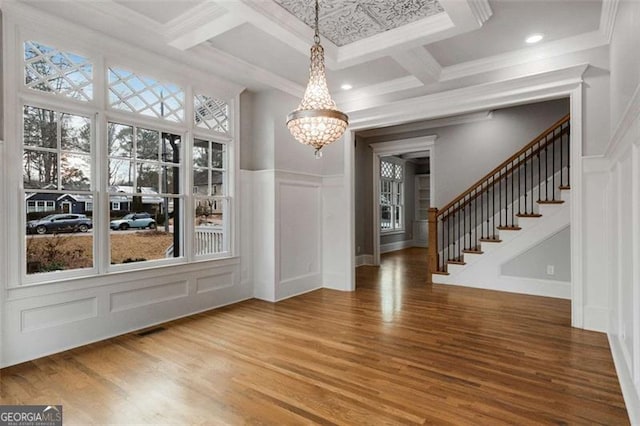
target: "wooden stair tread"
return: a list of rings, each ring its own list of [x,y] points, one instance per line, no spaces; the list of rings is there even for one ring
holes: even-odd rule
[[[535,218],[542,217],[542,214],[534,213],[519,213],[515,215],[518,217],[528,218],[527,217],[531,218]]]
[[[500,230],[518,231],[522,229],[521,227],[517,226],[498,226],[497,229]]]
[[[474,254],[483,254],[484,252],[478,248],[475,248],[471,249],[465,249],[462,251],[463,253]]]
[[[433,271],[432,274],[443,275],[449,275],[449,273],[445,271]]]
[[[536,202],[539,204],[561,204],[565,202],[562,200],[540,200]]]
[[[478,240],[482,242],[486,242],[497,243],[501,242],[503,241],[496,237],[490,238],[491,237],[487,238],[481,238]]]
[[[560,188],[558,189],[563,190],[569,190],[572,188],[568,185],[563,185],[558,187]]]
[[[447,262],[448,264],[463,265],[467,265],[465,264],[467,263],[462,260],[448,260]]]

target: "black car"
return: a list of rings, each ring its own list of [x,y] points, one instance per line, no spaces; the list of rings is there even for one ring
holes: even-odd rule
[[[81,214],[53,214],[42,218],[43,219],[28,221],[27,224],[27,233],[35,233],[39,234],[69,232],[86,232],[92,228],[92,220],[85,215]]]

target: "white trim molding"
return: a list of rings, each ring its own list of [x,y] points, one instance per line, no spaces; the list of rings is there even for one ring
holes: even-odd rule
[[[429,152],[430,171],[434,168],[434,152],[433,148],[438,135],[430,135],[420,137],[384,142],[369,144],[373,151],[373,172],[372,176],[373,182],[373,223],[372,235],[373,241],[373,265],[379,265],[381,252],[380,239],[381,235],[380,226],[380,158],[387,156],[399,155],[417,151],[425,151]],[[430,180],[430,192],[434,194],[435,182],[432,171],[432,177]],[[355,254],[354,246],[351,251]]]

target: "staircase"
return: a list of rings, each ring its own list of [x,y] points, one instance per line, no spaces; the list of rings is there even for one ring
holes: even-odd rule
[[[511,280],[500,275],[500,266],[510,259],[534,246],[569,224],[570,156],[570,118],[568,114],[554,124],[441,209],[432,208],[429,212],[429,282],[463,285],[560,297],[569,297],[569,286],[550,285],[546,289],[544,283],[538,287],[539,293],[518,288],[523,280]]]

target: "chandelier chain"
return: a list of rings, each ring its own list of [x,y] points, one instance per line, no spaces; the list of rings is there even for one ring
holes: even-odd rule
[[[315,0],[315,24],[314,41],[316,44],[320,44],[319,27],[319,0]]]

